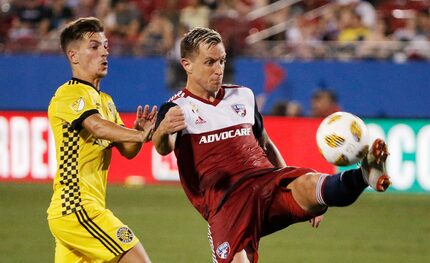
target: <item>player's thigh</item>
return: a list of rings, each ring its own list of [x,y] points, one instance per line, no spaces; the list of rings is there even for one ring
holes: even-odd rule
[[[318,203],[316,195],[316,190],[318,181],[321,175],[320,173],[310,172],[303,175],[297,178],[286,187],[291,190],[292,195],[294,199],[298,204],[301,208],[308,212],[317,214],[321,212],[321,211],[325,211],[326,207],[319,204]]]
[[[90,212],[82,210],[75,213],[60,218],[48,220],[51,231],[57,240],[69,249],[73,249],[86,257],[99,260],[104,261],[114,261],[119,258],[122,254],[136,245],[139,241],[132,231],[107,209],[93,217]]]
[[[142,244],[139,242],[132,248],[123,255],[119,261],[119,263],[149,263],[151,262],[147,253]]]
[[[231,195],[216,214],[210,216],[208,220],[208,236],[214,261],[221,263],[226,262],[231,262],[235,255],[245,249],[253,253],[257,253],[259,238],[260,223],[263,219],[263,211],[258,210],[262,207],[259,203],[260,201],[253,188],[247,187],[242,187]]]
[[[60,241],[56,239],[55,254],[55,262],[58,263],[78,263],[91,262],[91,259],[82,254],[74,248],[70,248],[65,245]]]

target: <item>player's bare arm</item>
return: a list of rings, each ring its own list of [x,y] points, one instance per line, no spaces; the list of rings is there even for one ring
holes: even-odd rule
[[[174,144],[176,137],[176,133],[182,129],[186,128],[185,117],[183,112],[178,105],[169,109],[165,116],[165,118],[161,121],[159,126],[155,132],[152,139],[155,147],[158,153],[162,155],[166,155],[174,150]]]
[[[127,128],[106,120],[102,118],[101,114],[93,114],[88,117],[82,122],[82,126],[88,131],[96,138],[108,140],[112,142],[135,142],[139,143],[146,142],[148,137],[149,131],[145,132]]]
[[[276,146],[271,140],[268,135],[265,129],[264,129],[260,138],[259,139],[259,143],[262,149],[263,149],[271,163],[276,167],[286,167],[286,164],[282,156]]]
[[[142,131],[145,135],[147,141],[151,140],[156,119],[157,112],[157,108],[155,105],[149,113],[149,105],[145,105],[144,107],[138,106],[136,113],[136,118],[134,122],[133,128],[137,130]],[[133,158],[137,155],[140,150],[143,143],[139,142],[132,143],[130,142],[118,142],[114,143],[115,147],[120,151],[121,155],[129,159]]]

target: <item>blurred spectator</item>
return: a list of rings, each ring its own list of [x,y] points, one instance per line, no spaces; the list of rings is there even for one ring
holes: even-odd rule
[[[88,17],[92,16],[94,17],[98,17],[97,10],[98,10],[97,5],[98,5],[97,0],[79,0],[78,4],[75,6],[74,10],[75,18],[82,17]]]
[[[210,20],[210,27],[219,32],[223,38],[223,42],[230,57],[232,57],[243,54],[247,46],[245,42],[246,37],[252,32],[263,30],[266,26],[264,19],[248,20],[246,16],[253,8],[253,2],[248,0],[238,0],[226,1],[220,1],[218,9],[212,16]]]
[[[363,24],[361,20],[360,15],[353,10],[348,8],[343,8],[340,13],[340,30],[338,38],[339,42],[351,42],[365,40],[368,36],[370,34],[370,30],[365,26]]]
[[[320,16],[318,26],[318,30],[320,33],[320,39],[324,41],[333,41],[337,40],[339,32],[339,25],[337,11],[338,6],[332,4],[327,6],[323,9],[321,17]]]
[[[363,0],[337,0],[338,4],[347,8],[354,11],[360,18],[361,22],[362,25],[370,29],[371,29],[375,26],[376,20],[376,12],[375,8],[372,4],[367,1]]]
[[[417,11],[416,14],[416,26],[417,34],[420,35],[427,37],[429,40],[430,36],[430,8],[426,10]]]
[[[272,107],[271,112],[270,110],[270,115],[275,116],[300,117],[303,116],[303,108],[301,104],[299,102],[295,101],[277,101]]]
[[[303,0],[259,18],[250,20],[248,13],[257,9],[276,2],[276,0],[0,0],[0,52],[19,53],[23,52],[60,53],[55,41],[58,29],[73,17],[96,16],[104,21],[110,42],[110,50],[112,55],[165,55],[173,46],[174,40],[184,25],[188,28],[199,26],[208,26],[217,30],[223,37],[227,53],[232,56],[271,57],[290,59],[393,59],[397,61],[405,61],[409,59],[430,59],[430,0]],[[247,37],[273,26],[286,25],[285,31],[279,32],[278,28],[263,40],[250,44],[245,41]],[[226,79],[232,78],[232,60],[228,60],[225,73]],[[152,18],[152,14],[162,13],[162,19]],[[159,29],[153,26],[158,23]]]
[[[338,104],[338,99],[336,94],[334,91],[327,89],[319,89],[315,91],[314,91],[312,95],[311,102],[311,112],[310,116],[313,117],[325,117],[333,113],[341,110],[340,106]]]
[[[141,26],[138,12],[133,4],[126,0],[117,0],[112,2],[112,7],[111,11],[107,15],[107,16],[104,20],[106,31],[109,36],[120,37],[129,39],[136,40],[140,30]]]
[[[300,117],[304,115],[303,108],[300,102],[296,101],[290,101],[287,105],[287,116],[292,117]]]
[[[180,43],[183,37],[189,30],[187,26],[180,23],[177,28],[177,32],[176,37],[173,48],[169,52],[167,56],[167,63],[166,82],[169,88],[173,90],[178,91],[184,88],[186,83],[186,74],[184,74],[184,70],[180,62],[181,58],[180,49]]]
[[[289,51],[293,53],[296,58],[305,59],[310,59],[314,57],[318,53],[324,52],[324,50],[320,49],[321,44],[319,27],[316,20],[309,20],[303,17],[299,17],[295,19],[294,27],[293,25],[286,33],[287,42]]]
[[[19,2],[14,2],[13,11],[15,15],[12,21],[11,27],[8,31],[8,40],[7,50],[13,52],[34,52],[38,41],[38,37],[45,35],[49,29],[49,25],[48,10],[43,4],[38,2],[38,0],[23,0]]]
[[[412,16],[404,21],[406,21],[404,25],[405,26],[398,27],[393,33],[393,37],[395,40],[402,41],[412,41],[417,35],[417,28],[415,15],[412,15]]]
[[[209,25],[209,20],[210,10],[207,6],[202,4],[200,0],[188,0],[189,5],[181,10],[180,9],[179,22],[184,25],[185,25],[191,29],[195,27],[208,27]]]
[[[287,108],[288,102],[286,101],[277,101],[272,107],[270,111],[269,115],[274,116],[287,116]]]
[[[74,16],[74,14],[72,8],[68,6],[65,0],[52,0],[50,5],[48,7],[48,11],[47,11],[49,19],[49,31],[54,30],[60,29],[61,28],[71,20]]]
[[[388,34],[386,21],[382,18],[378,18],[374,30],[370,32],[365,42],[362,43],[358,48],[357,53],[358,57],[362,58],[371,59],[386,59],[390,57],[399,47],[398,43],[391,41],[391,37]]]
[[[379,0],[377,5],[380,16],[388,20],[388,27],[390,34],[399,28],[406,26],[405,25],[407,20],[413,17],[415,11],[428,10],[430,3],[426,0]]]
[[[8,32],[11,26],[12,22],[12,18],[11,5],[5,0],[0,0],[0,53],[4,52],[5,48],[5,46],[8,36]]]
[[[139,56],[158,55],[166,55],[172,48],[174,44],[174,36],[173,25],[162,12],[154,11],[151,18],[150,22],[146,25],[142,31],[139,36],[138,43],[135,54]]]

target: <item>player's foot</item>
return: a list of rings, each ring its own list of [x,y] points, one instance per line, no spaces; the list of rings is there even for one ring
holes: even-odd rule
[[[363,173],[363,177],[370,187],[379,192],[384,192],[392,184],[386,171],[386,160],[389,154],[386,143],[381,139],[376,139],[373,143],[368,152],[366,156],[363,160],[361,165],[361,169]]]

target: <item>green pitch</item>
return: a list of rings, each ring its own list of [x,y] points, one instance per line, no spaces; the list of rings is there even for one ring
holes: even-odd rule
[[[372,262],[379,263],[428,262],[430,255],[430,195],[419,195],[366,193],[352,206],[345,208],[330,208],[320,228],[312,229],[308,223],[297,224],[260,240],[260,262],[266,263],[289,262],[299,263],[342,262],[355,263]],[[108,189],[107,206],[120,218],[129,225],[140,238],[154,263],[175,262],[212,262],[207,239],[207,225],[189,204],[179,186],[146,186],[142,188],[128,188],[111,185]],[[47,225],[45,211],[50,201],[51,189],[50,184],[25,184],[1,183],[0,188],[0,239],[3,243],[0,247],[0,262],[53,262],[54,242]]]

